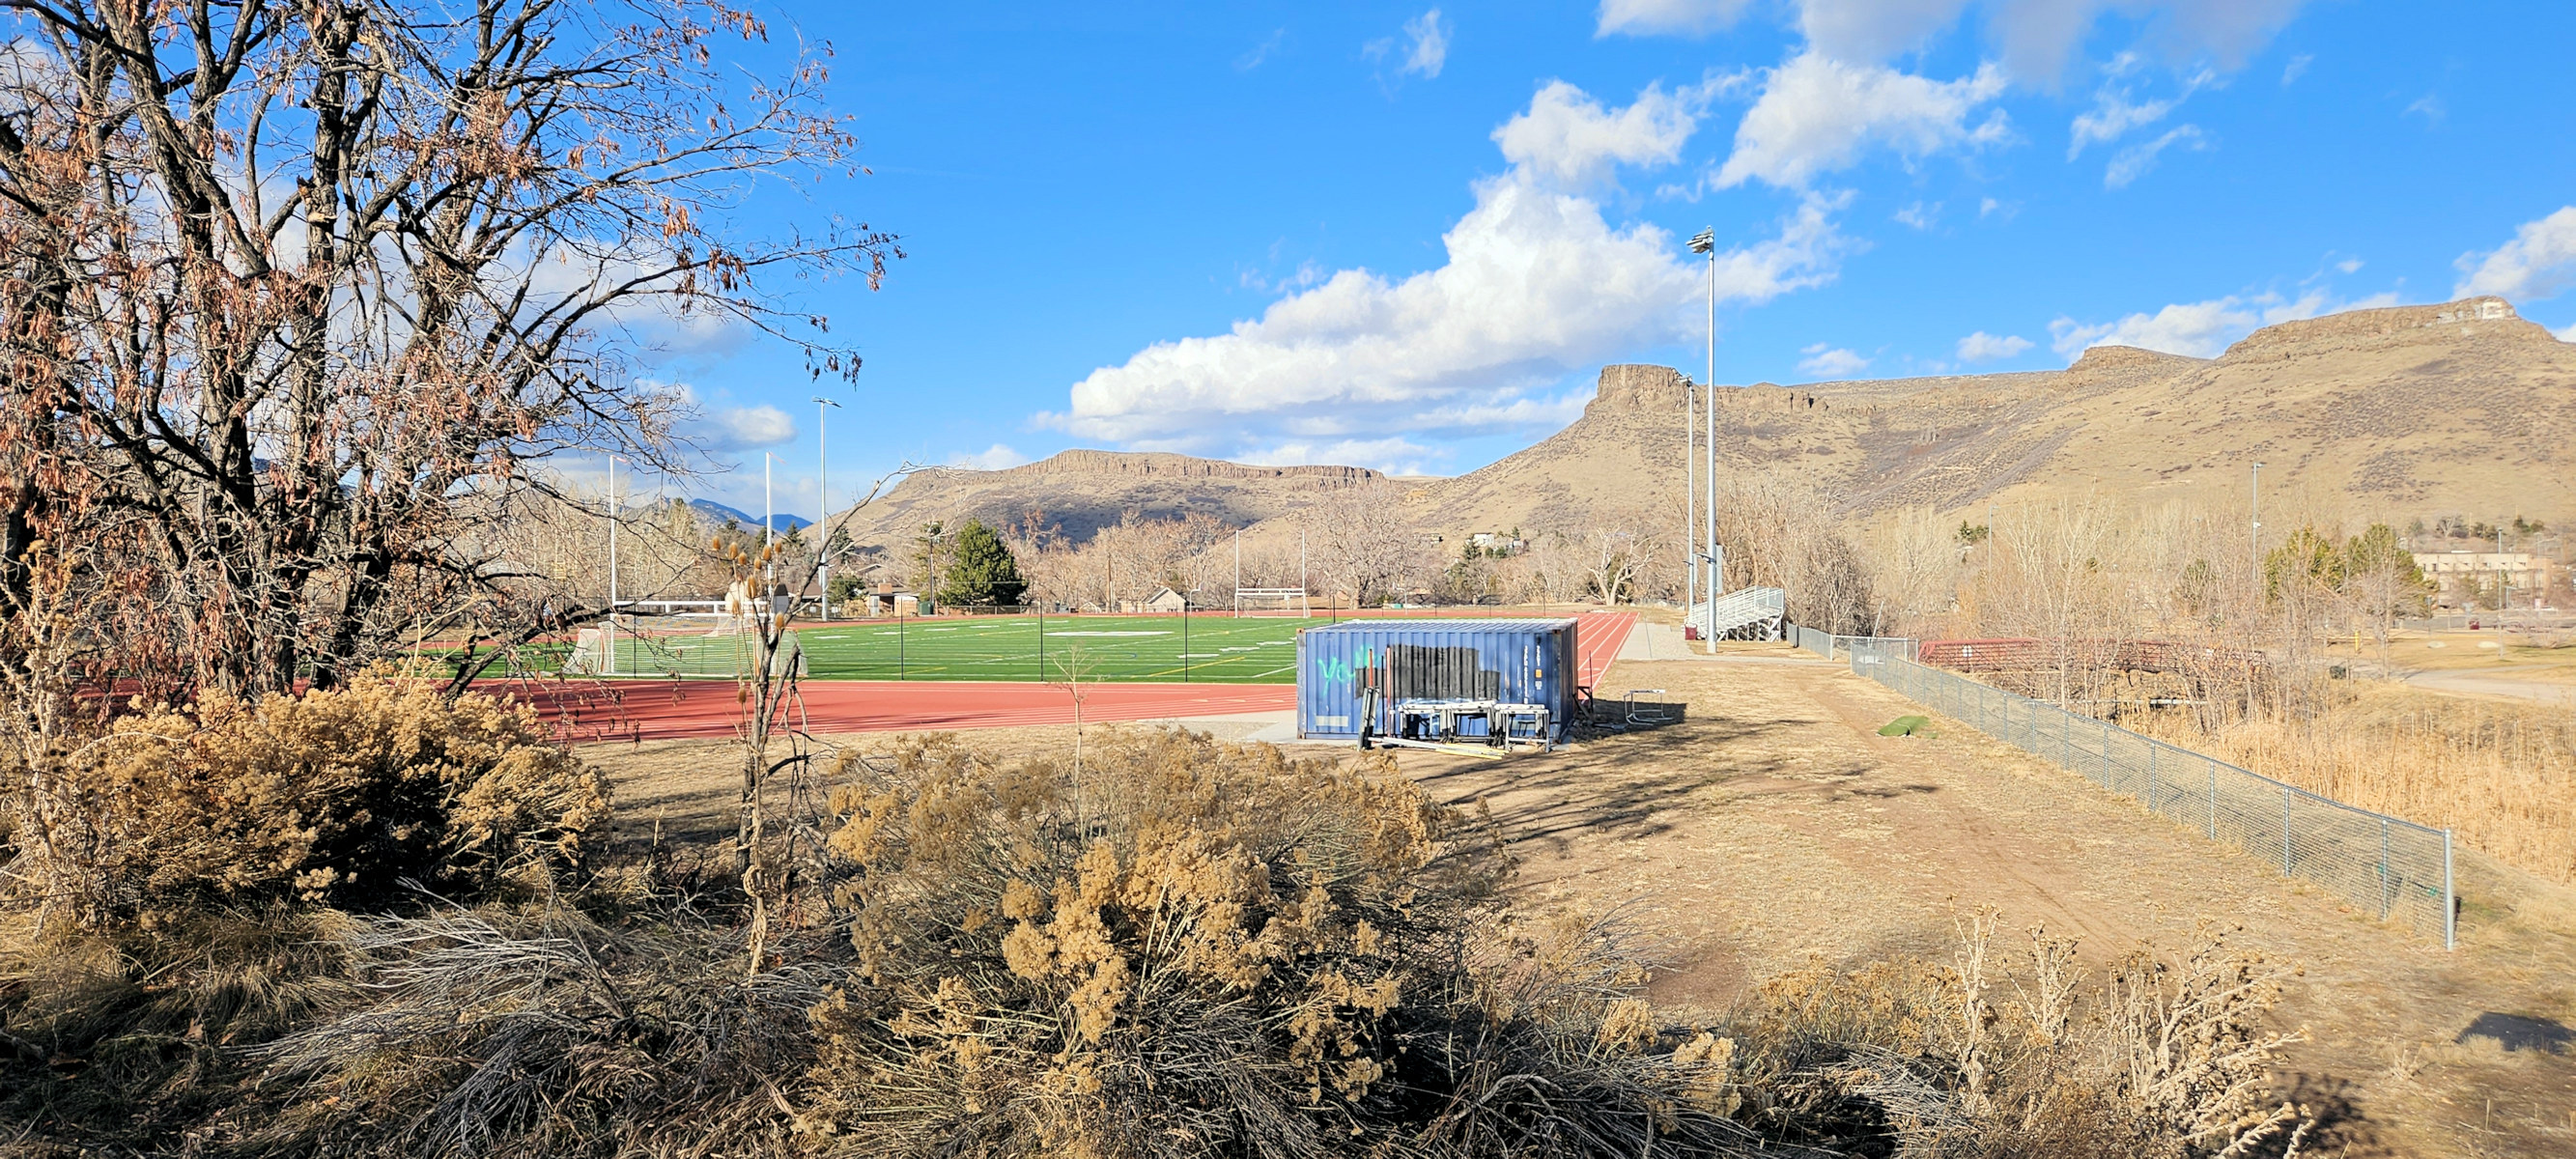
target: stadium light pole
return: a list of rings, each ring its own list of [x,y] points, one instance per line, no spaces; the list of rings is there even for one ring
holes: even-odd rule
[[[821,538],[818,544],[816,573],[820,600],[820,620],[830,621],[829,571],[830,566],[827,436],[828,409],[839,407],[840,403],[823,396],[814,396],[813,401],[818,404],[818,534]]]
[[[2255,460],[2252,465],[2250,534],[2252,538],[2252,562],[2256,579],[2260,580],[2262,568],[2262,555],[2260,546],[2259,493],[2259,478],[2263,463]]]
[[[1708,258],[1707,324],[1708,328],[1704,415],[1704,435],[1702,452],[1705,456],[1703,479],[1705,494],[1702,506],[1704,555],[1693,561],[1693,568],[1714,563],[1718,556],[1715,516],[1714,450],[1715,422],[1714,348],[1715,340],[1716,252],[1712,226],[1693,236],[1690,242],[1691,251]],[[1711,622],[1702,626],[1703,636],[1713,635],[1714,606],[1722,588],[1722,574],[1712,566],[1706,586]]]
[[[616,675],[616,616],[619,603],[619,568],[617,534],[620,512],[618,500],[616,465],[623,457],[613,454],[608,454],[609,558],[609,603],[606,638],[607,652],[607,675]]]

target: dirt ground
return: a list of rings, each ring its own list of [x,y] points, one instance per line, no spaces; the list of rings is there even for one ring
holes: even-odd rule
[[[2307,1027],[2284,1082],[2331,1119],[2320,1154],[2359,1156],[2563,1156],[2576,1154],[2576,1049],[2551,1028],[2576,1023],[2576,895],[2463,853],[2462,945],[2456,952],[2358,913],[2327,893],[2284,879],[2064,772],[1933,714],[1937,737],[1876,737],[1876,727],[1919,708],[1889,690],[1783,648],[1731,649],[1725,659],[1618,663],[1600,683],[1603,688],[1658,687],[1688,708],[1685,722],[1494,762],[1405,752],[1401,766],[1442,800],[1489,806],[1524,857],[1521,888],[1531,905],[1601,910],[1623,905],[1662,937],[1668,965],[1651,985],[1660,1002],[1721,1009],[1763,976],[1816,959],[1850,963],[1904,952],[1947,957],[1954,917],[1991,904],[2013,929],[2038,925],[2076,938],[2096,966],[2147,942],[2180,947],[2204,918],[2243,925],[2236,939],[2305,965],[2279,1013],[2284,1025]],[[734,765],[713,742],[671,742],[590,750],[617,781],[624,825],[666,824],[665,837],[722,833]],[[1073,730],[1061,726],[968,734],[997,755],[1067,744]],[[1249,734],[1257,721],[1220,724],[1219,736]]]

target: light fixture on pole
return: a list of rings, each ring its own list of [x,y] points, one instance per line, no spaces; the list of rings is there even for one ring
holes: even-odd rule
[[[816,396],[812,399],[818,406],[818,534],[816,578],[820,602],[820,618],[827,622],[831,617],[829,586],[830,556],[830,519],[828,499],[827,409],[841,406],[838,402],[823,396]]]
[[[1708,334],[1706,379],[1704,389],[1703,485],[1705,490],[1702,506],[1704,553],[1694,561],[1694,567],[1707,566],[1709,570],[1705,591],[1711,610],[1711,622],[1702,626],[1702,635],[1712,636],[1715,601],[1722,592],[1723,581],[1720,549],[1717,544],[1715,513],[1715,397],[1714,368],[1716,276],[1717,270],[1713,227],[1704,229],[1690,239],[1690,251],[1707,256],[1709,270],[1707,309]]]

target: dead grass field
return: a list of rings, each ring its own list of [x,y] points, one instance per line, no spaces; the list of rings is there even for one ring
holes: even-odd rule
[[[2040,925],[2081,939],[2083,957],[2098,966],[2145,940],[2178,945],[2201,919],[2244,923],[2242,940],[2306,964],[2280,1015],[2310,1032],[2284,1081],[2332,1120],[2317,1154],[2359,1156],[2560,1156],[2576,1153],[2576,1052],[2462,1035],[2483,1017],[2576,1023],[2576,894],[2467,853],[2461,857],[2466,909],[2457,953],[2377,922],[2016,751],[1934,715],[1937,737],[1878,738],[1875,727],[1919,707],[1880,687],[1774,645],[1714,661],[1620,662],[1603,687],[1661,687],[1690,706],[1686,723],[1496,762],[1406,752],[1402,766],[1442,799],[1491,808],[1524,861],[1521,890],[1534,907],[1624,910],[1662,939],[1667,966],[1653,985],[1663,1003],[1722,1009],[1762,978],[1816,959],[1847,963],[1906,953],[1947,957],[1955,916],[1992,904],[2010,926]],[[715,742],[675,742],[588,750],[617,781],[625,826],[664,824],[666,839],[723,832],[733,765]],[[1070,727],[971,733],[970,742],[998,756],[1066,744]]]
[[[2576,680],[2576,644],[2541,646],[2520,641],[2502,642],[2491,632],[2451,632],[2393,637],[2388,652],[2389,665],[2402,672],[2516,668],[2536,673],[2554,673],[2558,679]],[[2365,640],[2357,646],[2348,639],[2330,644],[2326,651],[2332,657],[2375,665],[2380,656],[2376,642]]]

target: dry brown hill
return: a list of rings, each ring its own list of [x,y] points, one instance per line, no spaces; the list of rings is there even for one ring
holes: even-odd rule
[[[1169,519],[1200,512],[1235,528],[1257,523],[1297,508],[1322,493],[1386,478],[1372,469],[1337,466],[1253,466],[1167,453],[1116,452],[1076,449],[1034,463],[992,471],[942,467],[914,473],[849,522],[853,542],[866,546],[887,546],[907,540],[927,521],[955,524],[974,517],[996,526],[1017,523],[1035,513],[1076,540],[1086,539],[1099,527],[1118,522],[1130,508],[1146,519]]]
[[[2266,491],[2338,495],[2354,513],[2384,517],[2460,513],[2475,518],[2576,513],[2576,348],[2514,314],[2500,299],[2362,311],[2265,327],[2208,361],[2123,347],[2095,347],[2063,371],[1721,389],[1717,439],[1725,469],[1782,469],[1821,485],[1851,515],[1917,505],[1955,513],[1988,502],[2084,491],[2149,499],[2239,484],[2253,461],[2264,461]],[[1528,449],[1478,471],[1416,488],[1414,502],[1429,527],[1563,526],[1609,508],[1676,509],[1681,486],[1682,376],[1663,366],[1608,366],[1584,418]]]
[[[1819,485],[1850,516],[1918,506],[1959,513],[1989,502],[2085,492],[2149,499],[2238,486],[2251,462],[2265,462],[2265,492],[2336,496],[2351,513],[2384,518],[2576,514],[2576,348],[2517,316],[2500,298],[2361,311],[2265,327],[2211,360],[2097,346],[2066,370],[1721,389],[1718,439],[1724,470],[1782,470]],[[1597,396],[1577,422],[1525,450],[1458,478],[1402,480],[1409,512],[1427,532],[1564,528],[1619,510],[1677,519],[1682,485],[1682,375],[1667,366],[1613,365],[1602,370]],[[1197,510],[1239,527],[1286,515],[1326,492],[1383,478],[1352,467],[1253,467],[1176,455],[1070,451],[1040,463],[995,472],[943,469],[913,476],[855,526],[861,543],[893,543],[929,519],[1011,520],[1040,509],[1078,539],[1131,507],[1160,518]]]

